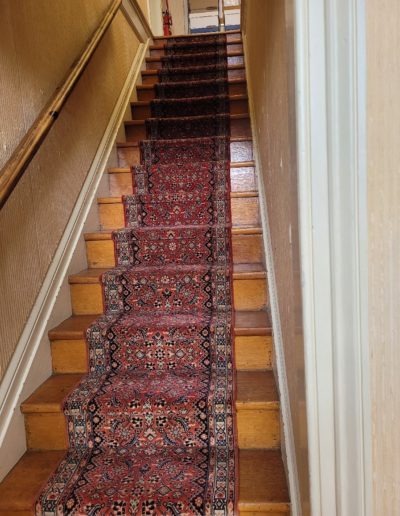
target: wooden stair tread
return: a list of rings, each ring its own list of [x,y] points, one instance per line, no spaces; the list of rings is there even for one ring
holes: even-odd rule
[[[0,515],[7,511],[9,515],[23,511],[27,514],[34,514],[33,507],[35,499],[43,485],[65,455],[65,451],[55,451],[28,451],[23,455],[19,461],[0,484]]]
[[[271,371],[241,371],[236,372],[237,384],[237,401],[236,405],[238,409],[271,408],[277,408],[279,405],[279,398],[273,372]]]
[[[155,41],[159,41],[168,40],[172,38],[185,40],[187,38],[195,36],[197,37],[202,36],[206,36],[225,35],[227,36],[235,34],[241,34],[241,30],[239,29],[233,29],[235,30],[231,30],[223,32],[215,32],[211,33],[207,32],[202,33],[190,34],[171,35],[167,36],[157,36],[153,37],[154,42]]]
[[[141,119],[137,120],[128,120],[124,122],[125,127],[126,126],[140,126],[145,124],[145,120],[144,119]],[[248,119],[249,117],[249,113],[240,113],[238,114],[231,114],[229,115],[231,120]],[[167,118],[176,119],[174,118],[179,119],[182,117],[169,117]],[[198,118],[196,117],[190,117],[193,118]],[[200,116],[203,117],[203,115]]]
[[[85,241],[110,240],[112,239],[112,230],[105,230],[101,231],[86,233],[85,232],[84,237]],[[262,234],[262,229],[258,227],[238,226],[231,228],[232,235],[247,235]]]
[[[267,277],[263,264],[251,263],[249,264],[234,264],[233,269],[233,279],[259,279]],[[111,269],[95,268],[83,269],[78,273],[69,276],[69,283],[72,284],[89,284],[87,283],[95,284],[100,282],[100,277],[102,274]]]
[[[235,314],[235,335],[271,335],[271,326],[268,312],[264,311],[237,311]],[[85,331],[98,316],[94,315],[73,315],[63,321],[57,326],[50,330],[48,334],[50,340],[56,340],[81,339],[85,337]]]
[[[243,511],[280,510],[289,509],[289,497],[281,454],[280,450],[239,450],[239,509]],[[0,514],[33,514],[33,504],[43,485],[65,455],[65,451],[27,451],[6,477],[0,485]]]
[[[231,162],[230,164],[230,168],[243,168],[252,167],[256,166],[254,161],[245,161],[243,162]],[[110,167],[107,172],[110,174],[123,174],[127,173],[129,174],[131,173],[131,169],[127,167]]]
[[[117,147],[123,148],[126,147],[139,147],[139,142],[135,141],[124,141],[122,142],[118,142],[116,143]],[[249,141],[252,142],[252,138],[251,137],[243,136],[236,136],[234,137],[230,137],[230,141],[231,143],[236,142],[245,142]]]
[[[241,38],[237,38],[239,39],[233,39],[228,41],[227,43],[228,45],[237,44],[241,44],[242,42]],[[160,50],[164,49],[164,45],[152,45],[148,47],[151,50]],[[157,39],[159,38],[154,38]]]
[[[228,95],[230,101],[244,100],[248,100],[248,95],[246,94],[235,94],[233,95]],[[134,101],[129,104],[134,107],[139,107],[150,106],[151,102],[152,101]],[[188,99],[183,99],[186,100]]]
[[[121,204],[122,202],[122,196],[112,196],[107,197],[98,197],[97,199],[97,203],[100,204]],[[233,198],[241,198],[258,197],[258,191],[252,191],[230,192],[230,197]]]
[[[268,511],[283,509],[286,504],[289,512],[289,496],[284,468],[280,450],[273,450],[258,449],[254,450],[239,450],[239,509],[243,510],[259,512],[263,510]],[[273,504],[280,504],[283,506],[275,508]]]
[[[23,413],[52,412],[61,412],[61,405],[66,396],[71,392],[82,376],[81,374],[61,374],[59,375],[52,375],[33,392],[21,405],[21,410]]]
[[[227,48],[227,57],[230,57],[243,56],[244,54],[243,50],[239,50],[229,51]],[[162,57],[166,57],[168,56],[163,56],[159,55],[161,56],[154,56],[146,57],[145,61],[147,62],[145,63],[160,62]]]
[[[228,84],[246,84],[246,79],[242,78],[227,78]],[[142,85],[137,85],[136,89],[139,90],[145,91],[149,90],[153,90],[156,86],[153,84],[140,84]],[[160,49],[162,48],[164,47],[160,47]]]
[[[158,75],[159,70],[155,69],[150,69],[148,70],[144,70],[140,73],[142,73],[142,76],[149,76]],[[235,70],[244,69],[246,65],[242,64],[233,64],[229,65],[228,63],[227,68],[227,70]]]
[[[237,371],[236,381],[237,383],[237,398],[236,405],[238,410],[263,409],[279,409],[279,399],[272,371]],[[23,414],[42,413],[60,413],[62,410],[62,404],[65,398],[73,389],[77,384],[82,376],[82,374],[60,374],[51,376],[36,389],[21,405],[21,410]]]

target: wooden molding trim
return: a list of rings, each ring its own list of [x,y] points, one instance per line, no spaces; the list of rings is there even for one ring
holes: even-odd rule
[[[58,117],[62,108],[89,62],[104,35],[114,18],[121,5],[121,0],[114,0],[110,6],[82,52],[45,106],[19,144],[3,168],[0,173],[0,208],[5,204],[27,167],[35,155],[49,131]]]
[[[131,26],[133,30],[137,36],[140,42],[145,43],[149,38],[153,40],[154,36],[150,26],[137,1],[138,0],[122,0],[121,7],[121,11],[124,15]]]

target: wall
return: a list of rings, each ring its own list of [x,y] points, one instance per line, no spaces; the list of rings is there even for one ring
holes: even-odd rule
[[[187,11],[187,0],[169,0],[169,6],[173,24],[172,27],[172,35],[177,35],[186,34],[188,30]]]
[[[297,187],[294,79],[293,4],[288,0],[249,0],[242,2],[244,30],[246,43],[246,61],[249,93],[253,107],[253,135],[258,147],[259,171],[264,190],[260,191],[266,206],[274,267],[278,312],[281,328],[283,352],[287,376],[287,383],[302,509],[304,516],[309,515],[309,475],[308,460],[302,313],[299,267],[299,249]],[[274,341],[279,345],[279,327]]]
[[[152,0],[149,4],[149,13],[150,23],[152,31],[155,36],[163,36],[163,28],[162,5],[162,0]]]
[[[48,136],[7,203],[0,213],[0,290],[3,294],[0,299],[0,379],[4,373],[20,336],[65,227],[138,47],[139,43],[125,17],[119,12],[99,46],[93,58]],[[72,0],[68,2],[61,0],[0,0],[1,17],[0,22],[0,67],[2,71],[0,78],[0,109],[2,154],[1,165],[6,160],[83,47],[111,0]]]
[[[371,0],[366,3],[367,15],[367,108],[368,180],[369,248],[368,252],[369,272],[369,334],[371,373],[374,514],[399,516],[400,512],[400,494],[399,490],[400,468],[400,443],[399,439],[400,417],[400,299],[399,295],[400,275],[400,178],[399,170],[400,156],[399,136],[400,104],[398,93],[400,74],[398,51],[400,44],[400,4],[395,0]]]

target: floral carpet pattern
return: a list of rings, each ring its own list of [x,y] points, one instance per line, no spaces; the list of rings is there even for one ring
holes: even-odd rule
[[[237,446],[235,434],[232,287],[232,261],[230,195],[230,125],[225,36],[211,35],[168,40],[151,109],[151,118],[146,120],[147,140],[141,142],[141,164],[132,167],[133,194],[122,197],[126,226],[113,232],[116,266],[101,276],[105,312],[87,330],[88,372],[64,402],[63,410],[67,421],[69,448],[64,458],[44,487],[35,505],[36,514],[111,515],[236,515],[237,493]]]

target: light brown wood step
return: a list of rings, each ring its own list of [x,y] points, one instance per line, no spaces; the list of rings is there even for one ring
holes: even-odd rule
[[[180,42],[184,42],[186,38],[189,38],[195,36],[206,36],[204,37],[210,36],[210,33],[198,33],[194,34],[184,34],[180,35],[162,36],[155,36],[153,39],[154,45],[165,45],[168,40],[172,38],[176,39]],[[241,40],[241,29],[236,29],[234,30],[227,31],[222,34],[226,35],[226,41],[228,42],[232,41]],[[221,34],[220,32],[216,34]]]
[[[261,228],[244,228],[238,227],[232,229],[232,239],[233,263],[260,263],[263,259],[262,232]],[[87,263],[89,268],[111,268],[116,266],[115,259],[114,245],[111,231],[101,231],[103,232],[87,233],[84,235],[86,247],[86,251]]]
[[[231,161],[235,163],[244,162],[253,160],[253,149],[251,137],[230,137],[231,142],[230,147]],[[118,155],[119,167],[129,167],[140,163],[140,152],[139,143],[136,141],[117,142],[117,153]]]
[[[251,133],[250,120],[248,114],[230,114],[230,131],[232,137],[244,137],[251,138]],[[146,126],[144,120],[129,120],[124,122],[125,129],[125,133],[127,141],[134,141],[138,142],[147,138]]]
[[[244,60],[243,51],[242,50],[238,51],[228,51],[227,58],[227,63],[228,67],[236,65],[236,66],[244,64]],[[147,70],[160,70],[162,67],[162,62],[160,56],[153,56],[146,58],[145,63],[146,61],[146,66]]]
[[[236,406],[237,414],[238,443],[240,448],[245,449],[264,448],[275,449],[280,447],[280,424],[278,395],[272,371],[238,371],[236,376],[237,394]],[[40,386],[35,391],[20,407],[25,419],[28,449],[65,449],[67,445],[66,419],[62,411],[62,405],[65,398],[72,391],[79,381],[81,375],[73,374],[65,374],[61,375],[53,375]]]
[[[229,104],[230,114],[239,114],[248,113],[248,98],[246,94],[241,94],[237,95],[229,95]],[[137,101],[131,103],[131,114],[133,120],[141,120],[151,118],[151,108],[150,101]]]
[[[240,450],[239,455],[239,505],[240,515],[245,516],[290,516],[290,508],[289,495],[284,467],[280,450]]]
[[[235,227],[257,227],[261,223],[260,218],[258,198],[257,192],[231,192],[231,207],[232,225]],[[123,205],[121,197],[102,197],[98,199],[98,207],[100,228],[103,230],[110,230],[125,227],[125,222]]]
[[[254,161],[249,161],[247,162],[231,163],[230,168],[231,188],[232,192],[240,192],[253,191],[257,190],[257,183],[255,173],[255,168]],[[133,193],[133,186],[134,178],[129,167],[108,168],[109,186],[111,196],[119,196]]]
[[[152,100],[156,98],[156,92],[154,84],[144,84],[136,86],[137,97],[139,101],[148,101]],[[228,81],[228,94],[232,95],[247,94],[247,89],[246,80],[242,78],[235,78]]]
[[[259,264],[235,264],[233,271],[233,287],[235,310],[262,310],[267,307],[268,299],[266,281],[266,274],[263,265]],[[85,269],[79,273],[69,276],[72,310],[74,315],[97,314],[103,313],[103,298],[100,277],[107,269]]]
[[[239,511],[242,516],[289,516],[290,509],[288,492],[284,469],[280,450],[239,450]],[[31,516],[33,504],[46,480],[56,468],[64,455],[64,451],[27,451],[0,485],[0,516]]]
[[[237,64],[233,64],[228,66],[227,71],[227,80],[236,79],[245,79],[246,77],[245,68],[243,64],[235,65]],[[158,70],[144,70],[141,72],[142,78],[142,84],[154,84],[159,82]]]
[[[243,46],[242,41],[239,37],[235,39],[227,42],[226,49],[227,47],[227,53],[237,52],[239,51],[243,52]],[[157,44],[153,45],[152,44],[149,48],[150,52],[150,56],[154,57],[155,56],[161,56],[165,55],[165,45]]]
[[[236,312],[234,333],[235,345],[235,361],[237,370],[265,370],[271,368],[272,342],[272,332],[267,312],[261,311],[259,312]],[[56,374],[86,373],[88,368],[87,355],[87,345],[85,337],[85,331],[97,317],[89,314],[89,316],[71,316],[49,332],[49,338],[51,342],[51,348],[53,371]]]

